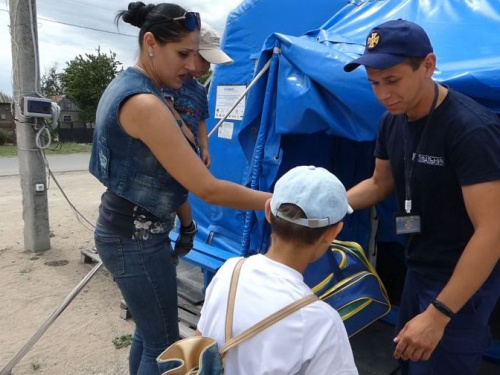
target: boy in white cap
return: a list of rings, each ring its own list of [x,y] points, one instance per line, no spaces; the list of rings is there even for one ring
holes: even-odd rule
[[[337,178],[325,169],[311,166],[300,166],[291,170],[281,177],[276,184],[273,196],[266,204],[265,213],[272,230],[272,243],[267,253],[250,256],[242,266],[237,287],[234,310],[232,338],[282,308],[313,293],[303,280],[303,274],[308,265],[323,255],[342,228],[344,215],[353,211],[347,203],[345,188]],[[326,303],[318,300],[300,309],[235,347],[226,354],[224,368],[226,373],[243,375],[270,374],[276,375],[287,374],[344,374],[358,374],[345,328],[338,313]],[[225,321],[230,283],[233,270],[240,258],[232,258],[223,265],[207,288],[205,301],[198,326],[198,333],[216,339],[220,348],[225,344]]]
[[[197,79],[208,73],[211,64],[228,65],[233,63],[232,59],[220,49],[220,39],[216,31],[206,24],[202,24],[200,31],[200,42],[198,52],[195,56],[195,69],[185,81],[180,89],[163,88],[163,93],[188,141],[200,156],[205,165],[209,167],[211,163],[208,144],[207,130],[205,120],[209,117],[207,93],[205,88]],[[180,207],[178,214],[181,224],[179,236],[174,248],[174,263],[178,264],[178,257],[184,256],[193,246],[194,237],[197,232],[196,224],[193,219],[190,204],[187,202]]]

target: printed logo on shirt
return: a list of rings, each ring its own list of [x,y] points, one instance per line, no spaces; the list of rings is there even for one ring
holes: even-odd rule
[[[414,152],[413,157],[414,161],[416,156],[416,162],[419,163],[428,165],[437,166],[443,167],[445,165],[443,157],[426,155],[420,154],[416,155]]]

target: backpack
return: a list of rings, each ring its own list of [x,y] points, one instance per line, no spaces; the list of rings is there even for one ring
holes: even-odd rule
[[[392,309],[384,286],[375,269],[368,260],[361,246],[355,242],[346,242],[335,240],[330,246],[323,259],[322,275],[317,275],[319,282],[311,289],[317,296],[337,310],[343,321],[349,336],[353,335],[387,314]]]

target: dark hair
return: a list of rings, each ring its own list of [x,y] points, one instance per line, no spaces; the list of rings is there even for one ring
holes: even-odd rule
[[[425,60],[425,57],[408,57],[402,62],[408,65],[415,71],[420,68],[420,67]]]
[[[181,17],[186,13],[185,9],[178,5],[169,3],[151,4],[146,5],[141,1],[129,3],[128,10],[119,11],[115,19],[117,26],[120,18],[125,22],[140,28],[139,39],[139,44],[142,48],[142,43],[143,37],[146,32],[151,32],[160,44],[164,44],[173,42],[177,42],[190,33],[183,22],[173,21],[168,22],[173,18]]]
[[[295,242],[300,244],[311,245],[318,241],[318,240],[328,229],[337,224],[333,224],[325,227],[317,228],[310,228],[296,224],[275,216],[271,212],[270,219],[272,233],[280,238],[289,242]],[[293,204],[282,204],[278,209],[279,212],[285,216],[292,219],[303,218],[307,218],[303,210],[299,207]]]

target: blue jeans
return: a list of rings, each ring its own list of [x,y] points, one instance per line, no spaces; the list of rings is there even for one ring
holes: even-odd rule
[[[482,360],[483,352],[491,345],[491,337],[489,325],[489,318],[495,306],[500,294],[500,262],[483,285],[451,320],[445,329],[443,337],[434,351],[428,361],[400,361],[402,375],[472,375],[478,373]],[[432,299],[436,298],[447,283],[441,281],[431,280],[420,275],[408,269],[406,277],[400,308],[398,320],[395,329],[396,335],[403,328],[405,324],[415,316],[423,312],[429,305]]]
[[[179,339],[176,275],[171,256],[171,246],[167,234],[153,235],[149,240],[134,240],[116,234],[98,222],[94,235],[97,250],[105,266],[114,277],[135,322],[136,327],[130,352],[129,367],[131,375],[159,375],[160,371],[156,362],[156,357],[170,345]]]

